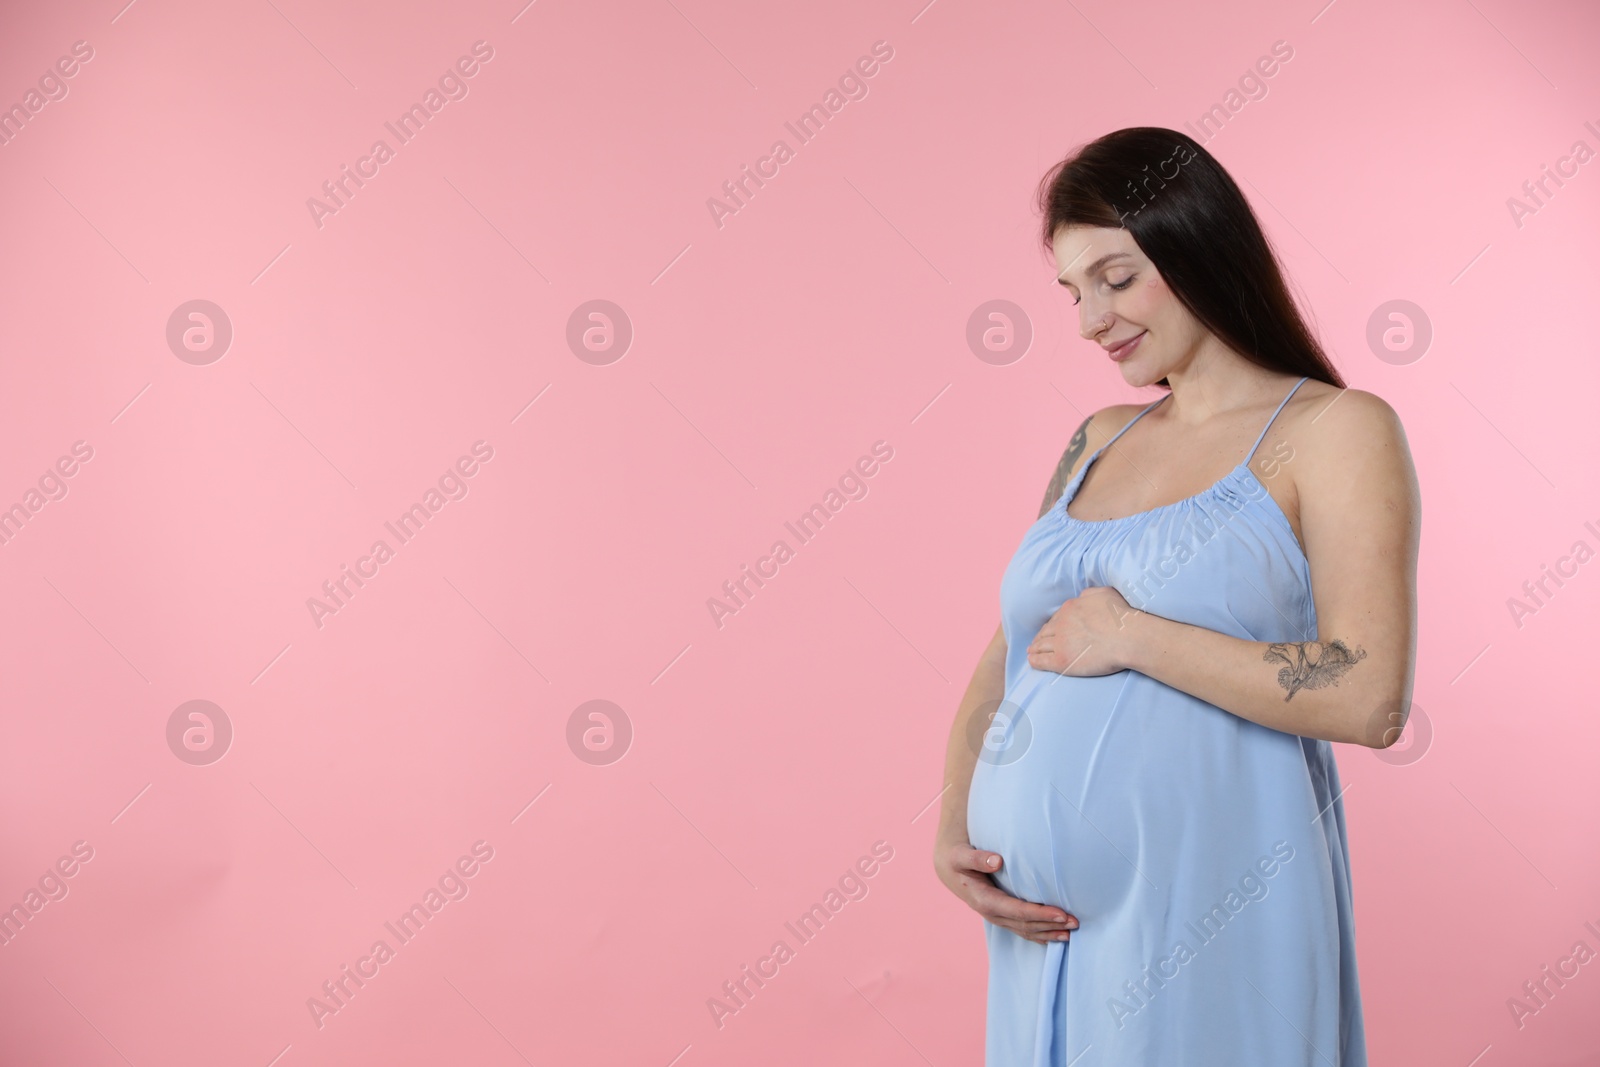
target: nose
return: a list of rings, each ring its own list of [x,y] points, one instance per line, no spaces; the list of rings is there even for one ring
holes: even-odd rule
[[[1091,340],[1108,328],[1110,323],[1110,316],[1109,311],[1103,310],[1097,305],[1091,306],[1088,300],[1083,300],[1080,305],[1080,337]]]

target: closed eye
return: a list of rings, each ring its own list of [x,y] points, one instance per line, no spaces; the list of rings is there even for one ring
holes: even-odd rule
[[[1133,284],[1134,276],[1129,276],[1131,277],[1121,283],[1107,283],[1110,288],[1120,291],[1126,289]],[[1073,304],[1075,306],[1081,302],[1081,299],[1074,299]]]

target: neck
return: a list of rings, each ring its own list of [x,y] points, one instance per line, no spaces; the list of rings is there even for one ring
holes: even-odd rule
[[[1208,337],[1179,365],[1168,370],[1165,375],[1171,389],[1171,396],[1158,409],[1165,419],[1192,426],[1203,423],[1217,415],[1259,404],[1272,395],[1281,394],[1285,376],[1252,363],[1226,347],[1214,337]]]

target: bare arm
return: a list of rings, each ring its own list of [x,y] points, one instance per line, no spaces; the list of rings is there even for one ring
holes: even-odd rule
[[[1127,666],[1259,724],[1298,735],[1381,748],[1393,743],[1408,711],[1413,684],[1416,629],[1416,575],[1420,528],[1420,495],[1403,428],[1391,408],[1372,394],[1349,390],[1321,412],[1321,423],[1295,433],[1309,447],[1297,448],[1293,471],[1319,630],[1293,642],[1249,642],[1203,628],[1137,613],[1130,622]]]
[[[1004,862],[998,853],[973,848],[969,840],[966,813],[970,784],[977,761],[977,752],[970,740],[974,716],[990,715],[1004,697],[1004,667],[1007,648],[1002,628],[997,630],[981,657],[958,708],[948,741],[945,775],[946,787],[941,800],[941,818],[933,850],[934,870],[943,884],[988,921],[1040,944],[1067,939],[1078,924],[1076,918],[1057,907],[1021,900],[998,888],[990,877]]]
[[[980,657],[958,708],[948,737],[940,820],[934,848],[934,867],[942,883],[987,920],[1039,943],[1068,939],[1078,920],[1060,909],[1015,898],[998,888],[990,877],[1004,862],[999,854],[971,847],[967,824],[967,804],[979,753],[971,740],[975,732],[974,716],[991,716],[1004,698],[1007,647],[1003,627],[999,627]],[[1078,426],[1053,474],[1041,504],[1040,517],[1058,501],[1085,450],[1093,416]]]
[[[939,837],[943,840],[967,842],[966,814],[967,798],[978,755],[968,741],[972,716],[980,709],[995,708],[1004,697],[1004,669],[1007,647],[1002,627],[998,627],[993,638],[981,656],[957,711],[948,740],[945,774],[947,789],[943,797]],[[1062,494],[1084,452],[1094,415],[1083,421],[1074,432],[1049,482],[1038,513],[1042,517],[1055,504]]]
[[[1131,668],[1255,723],[1296,735],[1381,748],[1395,742],[1409,710],[1414,674],[1417,560],[1420,528],[1420,496],[1403,429],[1389,405],[1371,394],[1348,389],[1296,434],[1292,469],[1319,630],[1289,642],[1251,641],[1131,609],[1115,589],[1096,587],[1064,605],[1029,646],[1029,661],[1035,668],[1088,676]]]
[[[941,815],[938,835],[940,840],[966,843],[968,839],[966,815],[970,785],[977,760],[977,753],[969,742],[973,715],[998,705],[1004,697],[1004,668],[1007,646],[1001,626],[982,653],[959,705],[948,737],[944,779],[947,787],[941,801]]]
[[[939,829],[933,845],[933,868],[944,885],[983,918],[1037,944],[1067,940],[1078,927],[1078,918],[1052,905],[1023,901],[997,887],[990,876],[1002,867],[1005,857],[973,847],[966,828],[966,803],[978,762],[978,746],[970,740],[990,723],[974,724],[974,717],[991,718],[1005,697],[1006,627],[999,627],[982,653],[955,713],[944,757],[944,789],[939,807]],[[1090,440],[1107,440],[1109,433],[1103,425],[1111,421],[1122,427],[1135,405],[1122,405],[1097,411],[1078,426],[1055,469],[1038,510],[1041,518],[1058,502],[1085,456]]]

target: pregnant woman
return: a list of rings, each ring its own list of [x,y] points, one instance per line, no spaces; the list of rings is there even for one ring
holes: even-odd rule
[[[1420,498],[1403,430],[1393,410],[1374,394],[1347,389],[1297,312],[1268,243],[1236,184],[1189,136],[1155,127],[1109,133],[1054,167],[1039,186],[1044,232],[1081,328],[1130,387],[1165,387],[1154,402],[1101,409],[1079,425],[1000,584],[1001,625],[977,666],[951,732],[935,865],[941,881],[983,916],[989,956],[986,1067],[1366,1067],[1345,816],[1332,741],[1383,749],[1398,738],[1411,702]]]

